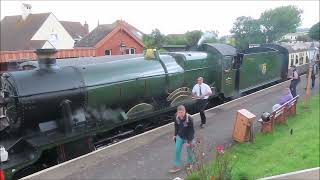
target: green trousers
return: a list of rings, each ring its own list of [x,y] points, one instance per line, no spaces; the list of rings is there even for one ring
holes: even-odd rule
[[[185,140],[181,138],[178,136],[176,136],[175,151],[175,165],[179,167],[183,166],[182,165],[181,159],[181,155],[183,144],[187,143],[187,140]],[[188,163],[192,163],[193,162],[192,159],[192,151],[191,147],[188,146],[187,149],[187,161]]]

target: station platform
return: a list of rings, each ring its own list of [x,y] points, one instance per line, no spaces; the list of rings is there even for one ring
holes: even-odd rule
[[[109,146],[95,151],[80,157],[44,170],[22,179],[37,179],[41,180],[50,179],[119,179],[123,180],[128,179],[173,179],[176,177],[184,178],[186,175],[184,171],[174,174],[169,173],[168,170],[173,166],[174,154],[174,143],[172,139],[174,132],[173,122],[164,126],[152,130]],[[273,106],[279,99],[283,93],[283,89],[289,86],[290,82],[287,81],[265,89],[212,108],[206,111],[207,121],[206,127],[200,130],[200,118],[199,114],[193,114],[196,133],[196,137],[200,136],[204,138],[204,142],[210,146],[230,144],[234,143],[232,136],[236,114],[237,110],[246,109],[256,115],[258,120],[262,113],[266,111],[270,112]],[[305,92],[306,80],[305,76],[301,76],[301,81],[297,88],[297,92],[300,96],[299,101],[303,101]],[[311,94],[319,94],[319,79],[317,76],[316,85]],[[256,123],[255,131],[259,130],[260,123]],[[184,154],[184,158],[187,156]]]

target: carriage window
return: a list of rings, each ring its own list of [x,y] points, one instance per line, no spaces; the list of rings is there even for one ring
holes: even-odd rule
[[[307,55],[306,58],[306,63],[309,63],[309,59]]]
[[[299,56],[299,65],[302,65],[303,63],[304,58],[303,57],[302,53],[300,53]]]
[[[294,55],[292,53],[290,56],[290,63],[289,61],[290,65],[290,66],[294,65]]]
[[[105,51],[105,55],[112,55],[112,53],[110,49],[106,49]]]
[[[290,60],[290,67],[294,65],[294,58],[293,58],[291,59]]]
[[[296,55],[295,62],[295,64],[298,64],[298,55]]]

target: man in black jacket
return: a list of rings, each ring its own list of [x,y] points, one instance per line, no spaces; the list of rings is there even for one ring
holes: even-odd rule
[[[315,62],[312,66],[312,69],[311,73],[312,71],[311,76],[312,84],[311,88],[314,88],[315,84],[315,82],[317,71],[318,68],[316,63]]]
[[[290,77],[291,79],[290,88],[292,96],[295,97],[297,96],[296,91],[296,87],[300,81],[300,77],[298,73],[295,65],[293,65],[291,66],[292,70],[292,76]]]
[[[181,159],[181,153],[183,145],[184,144],[186,144],[187,148],[187,154],[188,154],[187,159],[188,165],[186,166],[191,167],[192,161],[192,149],[191,149],[194,136],[194,131],[193,120],[191,116],[192,115],[187,114],[184,106],[180,105],[177,109],[177,112],[173,119],[174,123],[175,131],[173,138],[175,142],[175,164],[174,168],[169,171],[173,173],[180,171],[182,166]]]

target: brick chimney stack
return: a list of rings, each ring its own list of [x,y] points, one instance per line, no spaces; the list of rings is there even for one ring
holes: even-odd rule
[[[89,34],[89,27],[86,21],[85,22],[84,27],[86,30],[86,34]]]
[[[27,19],[25,18],[29,17],[27,16],[31,14],[31,10],[32,6],[29,4],[25,4],[24,2],[21,6],[22,13],[21,16],[22,14],[22,19],[25,20]]]

